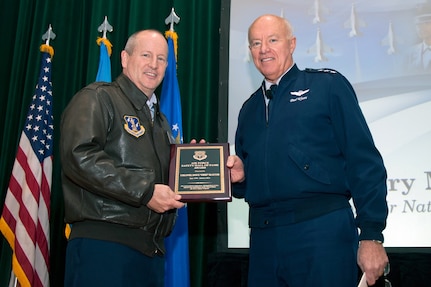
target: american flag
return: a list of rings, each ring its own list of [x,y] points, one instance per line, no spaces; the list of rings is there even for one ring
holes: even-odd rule
[[[52,109],[53,103],[51,79],[51,59],[53,52],[51,46],[41,45],[42,57],[38,82],[31,102],[28,111],[24,127],[22,131],[16,156],[0,221],[0,229],[13,250],[12,267],[14,275],[17,279],[17,286],[34,287],[49,287],[49,231],[50,195],[52,178],[53,140],[53,122]],[[51,48],[52,53],[44,52],[44,47]]]

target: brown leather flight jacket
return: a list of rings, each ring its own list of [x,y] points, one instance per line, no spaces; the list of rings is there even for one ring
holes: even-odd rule
[[[150,256],[164,252],[164,239],[172,230],[176,216],[176,209],[162,214],[152,211],[146,205],[151,198],[156,183],[168,184],[168,176],[170,155],[171,131],[168,122],[157,106],[153,123],[146,101],[147,97],[122,73],[113,83],[93,83],[84,88],[73,97],[63,113],[61,123],[60,151],[62,167],[62,183],[65,206],[65,222],[72,224],[71,238],[83,237],[118,242],[132,247]]]

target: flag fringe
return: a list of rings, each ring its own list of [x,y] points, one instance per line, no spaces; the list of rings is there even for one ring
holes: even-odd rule
[[[32,285],[29,280],[26,273],[25,273],[16,256],[15,252],[13,252],[12,263],[12,268],[15,275],[21,287],[31,287]]]
[[[31,285],[17,258],[16,259],[15,246],[15,236],[9,225],[8,225],[3,216],[0,219],[0,229],[10,246],[12,250],[12,270],[22,287],[31,287]]]
[[[165,30],[165,37],[168,38],[172,38],[174,45],[174,50],[176,62],[178,62],[177,55],[177,49],[178,45],[177,44],[178,36],[176,32],[171,30],[167,30],[166,32]]]
[[[9,225],[7,223],[3,216],[0,219],[0,229],[4,236],[8,242],[12,250],[14,250],[15,236]],[[5,206],[4,208],[6,208]]]
[[[112,45],[110,41],[106,38],[98,37],[98,39],[96,41],[99,46],[100,46],[102,42],[104,43],[107,48],[108,54],[110,57],[112,53]]]
[[[68,239],[69,239],[71,231],[71,227],[70,224],[66,224],[64,232],[65,232],[65,238]]]
[[[46,52],[50,54],[51,58],[54,56],[54,51],[53,47],[50,46],[46,44],[42,44],[40,47],[40,51],[42,52]]]

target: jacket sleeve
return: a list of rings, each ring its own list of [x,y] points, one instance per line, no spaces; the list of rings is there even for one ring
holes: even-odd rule
[[[382,158],[374,143],[371,133],[358,103],[353,87],[342,75],[338,74],[333,77],[333,81],[331,87],[331,96],[330,100],[331,117],[338,143],[345,157],[346,165],[347,183],[350,189],[356,211],[356,221],[360,231],[359,240],[371,239],[383,241],[383,237],[382,232],[386,226],[386,220],[388,213],[386,198],[387,192],[386,182],[387,176]]]
[[[112,108],[109,104],[96,90],[86,87],[75,95],[63,113],[60,128],[61,135],[60,140],[60,154],[64,176],[76,185],[90,192],[137,207],[146,203],[151,199],[154,187],[154,171],[137,166],[126,166],[120,162],[120,156],[106,153],[104,147],[108,139],[112,123]],[[122,145],[121,140],[117,144]]]

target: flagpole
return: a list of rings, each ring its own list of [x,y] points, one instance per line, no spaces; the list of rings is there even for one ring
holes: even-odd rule
[[[17,287],[17,285],[18,281],[17,278],[14,273],[12,269],[11,271],[9,286],[10,287]]]
[[[182,124],[181,105],[179,88],[177,76],[177,42],[178,36],[174,29],[174,24],[178,24],[180,19],[172,7],[170,15],[165,20],[165,24],[170,26],[169,30],[165,32],[165,36],[168,42],[168,66],[165,73],[160,100],[160,107],[161,111],[166,117],[171,127],[172,135],[176,143],[183,143]],[[190,287],[190,281],[189,254],[188,229],[188,223],[187,204],[182,208],[177,210],[177,219],[173,231],[165,240],[166,251],[165,270],[165,287]]]
[[[96,81],[111,82],[111,70],[110,57],[112,53],[112,46],[111,42],[107,38],[107,32],[113,32],[113,27],[108,21],[107,15],[104,20],[98,28],[98,32],[103,32],[102,37],[98,37],[97,43],[100,47],[100,53],[99,66],[98,71],[96,77]]]

